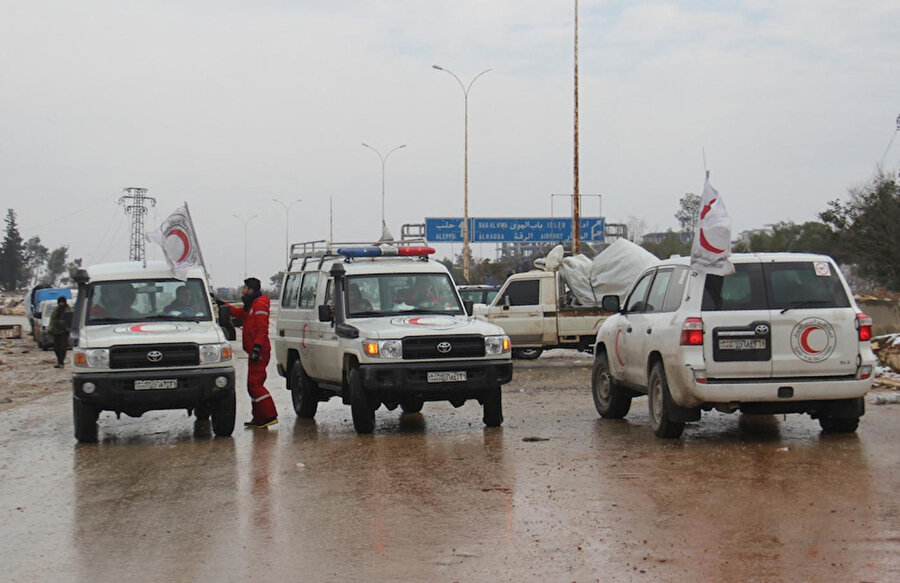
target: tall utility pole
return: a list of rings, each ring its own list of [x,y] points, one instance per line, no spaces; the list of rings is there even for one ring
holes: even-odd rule
[[[579,86],[578,73],[578,1],[574,1],[575,14],[574,39],[574,162],[573,166],[574,170],[573,205],[573,254],[578,254],[580,251],[580,204],[579,181],[579,129],[578,125],[579,105],[579,99],[578,90]]]
[[[468,98],[469,92],[473,84],[480,77],[493,69],[484,70],[473,78],[467,87],[463,83],[458,76],[451,71],[444,68],[438,65],[433,65],[433,69],[445,72],[449,74],[455,78],[459,84],[464,94],[464,167],[464,219],[462,232],[463,236],[463,266],[464,278],[467,283],[469,282],[469,268],[470,264],[469,255],[469,245],[470,241],[468,203],[469,198],[468,193]]]
[[[280,204],[285,210],[285,219],[286,223],[285,230],[285,268],[286,270],[290,260],[289,228],[290,224],[289,215],[291,207],[300,202],[302,202],[302,199],[297,199],[288,204],[276,198],[272,198],[273,201]]]
[[[148,189],[139,187],[128,187],[123,190],[127,193],[120,197],[118,201],[124,208],[126,213],[132,216],[129,261],[145,261],[144,216],[149,210],[146,205],[155,206],[156,199],[147,195]]]
[[[405,143],[396,147],[389,151],[386,155],[382,156],[379,150],[365,143],[361,143],[362,146],[371,150],[377,154],[382,163],[381,184],[381,208],[382,230],[383,234],[386,226],[385,211],[385,169],[386,163],[390,155],[395,151],[406,147]]]

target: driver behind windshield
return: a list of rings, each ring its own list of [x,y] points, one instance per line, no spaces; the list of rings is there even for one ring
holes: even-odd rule
[[[191,304],[191,290],[186,284],[177,288],[175,292],[175,299],[164,308],[164,312],[168,313],[170,312],[185,315],[192,315],[196,312],[195,308]]]

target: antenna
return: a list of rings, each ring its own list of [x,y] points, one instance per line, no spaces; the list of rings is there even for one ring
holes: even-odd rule
[[[124,208],[126,213],[132,216],[129,261],[145,261],[144,216],[148,211],[147,204],[155,207],[156,199],[147,195],[148,189],[139,187],[129,187],[124,189],[125,194],[120,197],[118,201]]]

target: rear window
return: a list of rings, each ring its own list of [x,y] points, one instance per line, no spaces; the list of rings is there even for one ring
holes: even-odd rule
[[[807,308],[841,308],[850,306],[849,300],[836,270],[830,262],[792,262],[765,264],[763,268],[770,295],[770,305],[772,309],[779,309],[800,307]]]
[[[703,311],[744,310],[760,310],[794,308],[820,308],[849,307],[849,300],[834,267],[829,262],[783,262],[760,264],[735,264],[735,273],[724,277],[707,275],[705,285],[702,306]]]

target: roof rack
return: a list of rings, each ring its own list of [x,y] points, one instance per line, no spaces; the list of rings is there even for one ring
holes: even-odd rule
[[[378,255],[364,254],[366,250],[379,248],[396,250],[403,249],[412,251],[421,249],[424,253],[408,252],[383,253],[383,257],[412,256],[417,255],[427,260],[428,255],[424,251],[431,248],[423,237],[414,239],[394,240],[385,240],[374,242],[339,242],[323,240],[317,240],[292,244],[290,250],[290,259],[288,264],[287,271],[291,271],[296,260],[303,260],[301,270],[304,270],[309,259],[319,259],[319,268],[327,258],[343,257],[348,263],[352,257],[358,258],[367,257],[373,259]]]

